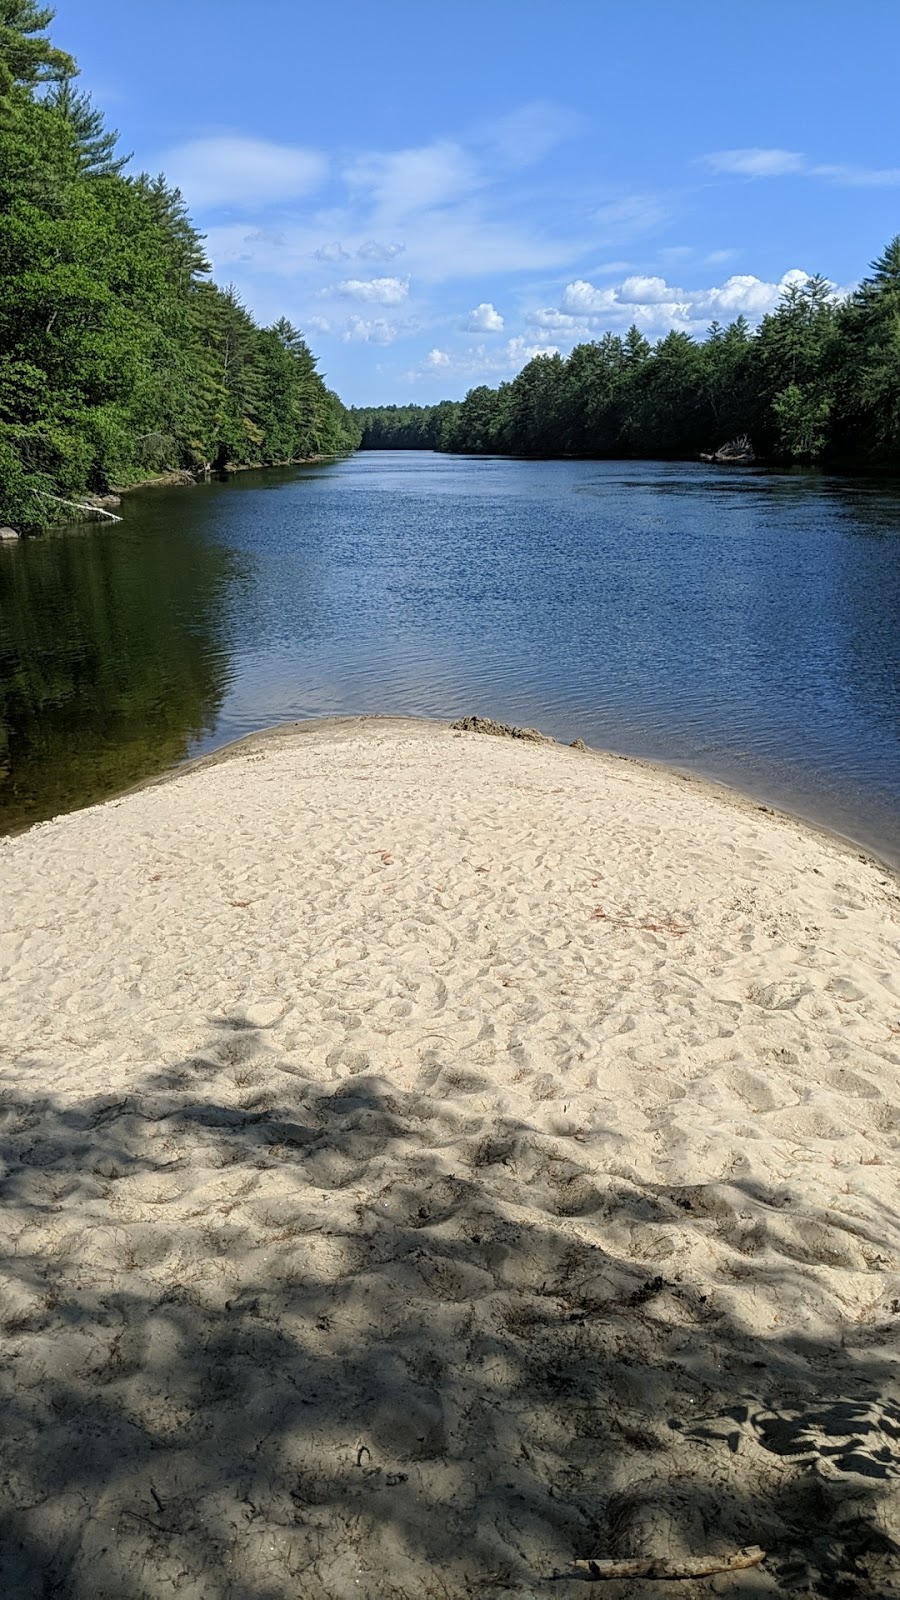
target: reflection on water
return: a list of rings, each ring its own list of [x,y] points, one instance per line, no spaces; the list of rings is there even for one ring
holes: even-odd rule
[[[184,758],[192,744],[213,729],[223,697],[226,659],[222,634],[222,596],[234,559],[223,549],[186,538],[157,543],[130,527],[122,538],[93,526],[21,544],[0,562],[0,813],[5,828],[13,828],[96,801]]]
[[[87,798],[95,773],[107,791],[145,772],[273,722],[333,713],[384,712],[446,717],[476,711],[700,771],[826,823],[900,860],[900,493],[891,482],[657,463],[528,462],[374,453],[322,468],[240,477],[192,491],[151,491],[126,501],[124,526],[0,551],[0,640],[7,698],[9,790],[37,816]]]

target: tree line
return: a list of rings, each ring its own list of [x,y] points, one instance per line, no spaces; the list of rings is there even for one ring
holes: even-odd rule
[[[558,354],[536,355],[510,383],[472,388],[463,401],[351,410],[364,449],[404,448],[530,456],[686,458],[715,451],[734,438],[747,435],[759,457],[786,462],[819,462],[858,467],[900,468],[900,234],[871,266],[871,273],[847,299],[838,303],[820,276],[787,286],[776,309],[753,331],[742,315],[725,328],[714,322],[702,343],[676,330],[651,345],[633,325],[624,337],[609,332],[597,341],[577,345],[566,359]]]
[[[77,63],[45,34],[54,12],[29,0],[2,0],[0,7],[0,520],[16,527],[44,524],[62,515],[57,500],[96,494],[174,469],[202,471],[246,464],[284,463],[352,449],[359,437],[338,397],[328,389],[300,332],[283,318],[268,329],[257,326],[233,289],[212,284],[202,242],[179,192],[159,176],[125,174],[129,157],[117,154],[118,134],[105,128],[103,115],[77,87]]]

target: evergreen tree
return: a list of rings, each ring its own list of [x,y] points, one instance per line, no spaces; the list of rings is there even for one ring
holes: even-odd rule
[[[119,135],[117,131],[106,130],[102,112],[93,106],[90,94],[77,92],[72,77],[66,77],[52,86],[43,103],[68,121],[74,133],[81,169],[86,175],[107,176],[119,174],[131,159],[131,155],[115,156],[115,150]]]
[[[300,334],[286,323],[260,330],[233,291],[212,285],[202,243],[179,194],[163,177],[129,177],[100,111],[75,87],[75,65],[44,34],[53,13],[26,0],[0,0],[0,434],[0,521],[37,526],[62,514],[56,503],[174,467],[206,468],[300,458],[353,448],[358,437],[342,405],[326,387]]]

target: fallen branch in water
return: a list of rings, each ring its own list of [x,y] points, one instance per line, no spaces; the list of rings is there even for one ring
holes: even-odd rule
[[[752,1546],[729,1556],[674,1559],[665,1558],[633,1559],[599,1559],[577,1560],[573,1563],[577,1570],[586,1572],[596,1580],[609,1580],[625,1578],[668,1579],[685,1579],[750,1568],[759,1565],[765,1558],[766,1553],[760,1546]]]
[[[107,517],[116,522],[122,522],[122,518],[103,508],[89,503],[76,502],[41,491],[33,491],[40,497],[58,504],[78,509],[83,512]]]

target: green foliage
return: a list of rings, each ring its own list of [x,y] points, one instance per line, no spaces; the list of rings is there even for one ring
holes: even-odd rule
[[[837,424],[843,453],[882,464],[897,465],[900,460],[900,235],[896,235],[871,268],[872,276],[862,281],[841,317],[842,340],[846,343],[849,359],[841,363],[837,383],[842,411]]]
[[[43,35],[53,13],[23,0],[0,0],[0,89],[6,88],[0,121],[0,520],[16,527],[45,524],[57,514],[48,494],[69,497],[106,490],[170,468],[205,469],[308,458],[353,449],[359,436],[336,396],[328,390],[302,337],[285,322],[260,330],[233,291],[212,285],[201,240],[179,195],[162,177],[125,177],[114,133],[105,129],[102,115],[74,85],[75,65]]]
[[[814,460],[822,454],[828,438],[827,428],[832,406],[831,398],[817,390],[814,384],[802,386],[792,382],[773,399],[772,407],[777,419],[780,449],[784,455],[795,460]]]
[[[120,173],[130,160],[131,156],[115,156],[118,132],[105,129],[103,115],[93,104],[89,94],[76,92],[72,78],[67,77],[54,85],[46,97],[45,104],[69,122],[75,136],[81,170],[86,174],[110,176]]]
[[[44,33],[55,15],[52,8],[35,5],[32,0],[0,0],[0,96],[5,96],[19,87],[31,88],[43,82],[59,80],[75,72],[75,65],[70,56],[52,46]]]
[[[431,407],[403,406],[389,406],[374,408],[350,408],[350,414],[361,449],[455,449],[449,442],[449,430],[460,408],[455,402],[444,402]]]
[[[821,276],[787,286],[777,307],[753,334],[742,316],[724,328],[715,323],[699,344],[683,332],[671,332],[651,346],[637,328],[574,347],[568,358],[538,355],[509,384],[471,389],[462,402],[428,407],[386,407],[351,413],[361,429],[361,448],[434,448],[464,453],[680,458],[713,452],[735,437],[748,434],[760,455],[783,461],[821,461],[900,468],[900,238],[898,234],[849,301],[839,305]]]

